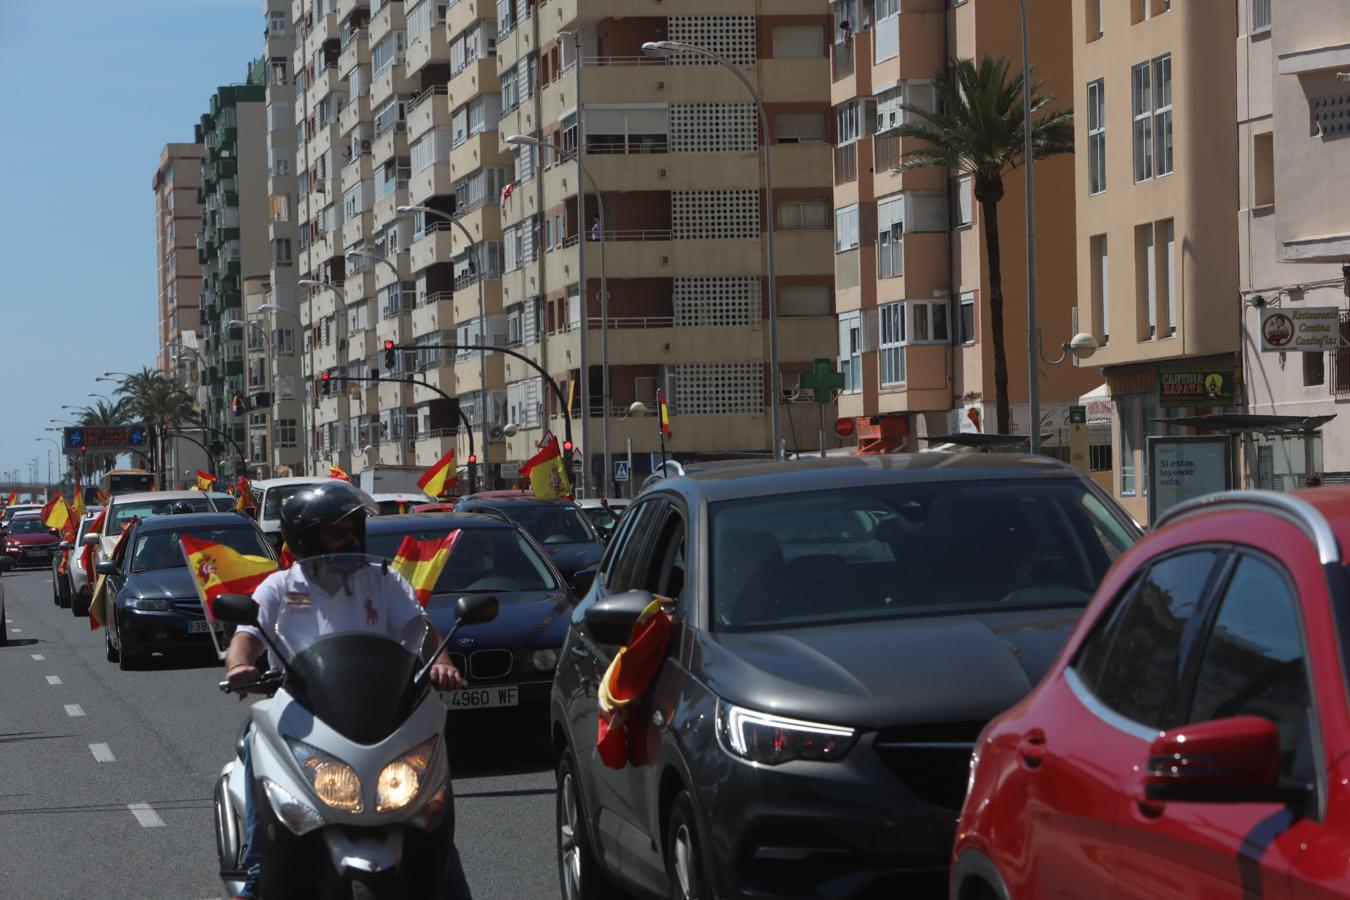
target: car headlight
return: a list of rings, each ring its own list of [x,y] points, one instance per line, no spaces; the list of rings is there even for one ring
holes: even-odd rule
[[[720,744],[729,754],[753,763],[768,765],[777,765],[793,760],[833,761],[841,757],[852,746],[857,732],[852,728],[787,718],[742,708],[719,700],[717,732]]]
[[[332,808],[351,813],[359,813],[363,811],[360,779],[354,769],[345,763],[303,742],[289,741],[289,745],[318,798]]]
[[[521,650],[516,652],[514,670],[523,672],[552,673],[556,667],[558,659],[557,649],[544,649],[542,650]]]
[[[125,604],[128,608],[143,611],[167,611],[171,608],[171,604],[166,598],[160,597],[133,597],[126,600]]]
[[[417,796],[430,768],[438,739],[433,737],[384,767],[378,777],[376,813],[388,812],[405,807]]]

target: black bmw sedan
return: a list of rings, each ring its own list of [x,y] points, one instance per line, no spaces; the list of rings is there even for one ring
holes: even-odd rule
[[[552,744],[557,767],[558,863],[565,900],[602,896],[610,881],[644,894],[685,898],[858,898],[915,896],[913,879],[945,873],[974,743],[984,723],[1022,698],[1048,668],[1112,561],[1139,537],[1137,528],[1106,494],[1068,467],[1044,457],[926,454],[772,463],[729,463],[654,483],[641,494],[617,528],[591,590],[571,618],[552,698]],[[674,623],[664,663],[625,714],[626,757],[617,768],[604,765],[596,750],[600,680],[653,594],[665,597]]]
[[[421,542],[441,537],[458,528],[463,531],[427,603],[427,613],[442,635],[454,624],[452,605],[459,596],[484,592],[498,597],[499,610],[495,619],[457,637],[448,648],[454,664],[467,681],[467,688],[442,694],[449,711],[448,728],[469,724],[534,727],[543,736],[548,718],[548,699],[562,638],[576,601],[554,566],[527,533],[500,516],[455,513],[373,518],[367,521],[367,553],[392,559],[406,536]]]
[[[242,554],[275,558],[275,554],[254,521],[232,513],[195,513],[158,516],[134,522],[118,557],[97,564],[96,573],[107,576],[103,620],[107,659],[124,670],[132,669],[153,653],[196,652],[213,648],[210,629],[179,541],[184,535],[225,545]]]

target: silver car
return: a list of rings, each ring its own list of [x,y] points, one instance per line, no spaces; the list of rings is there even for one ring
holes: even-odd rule
[[[68,557],[64,573],[59,571],[61,558],[59,554],[53,560],[53,591],[55,604],[62,608],[71,608],[79,616],[87,613],[91,592],[87,574],[80,562],[84,547],[81,542],[103,507],[91,507],[86,509],[85,515],[79,524],[74,542],[62,542],[61,549]]]

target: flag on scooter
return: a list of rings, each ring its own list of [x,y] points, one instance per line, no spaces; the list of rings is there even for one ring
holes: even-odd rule
[[[454,462],[455,452],[452,448],[423,474],[417,482],[417,486],[428,496],[434,499],[438,499],[444,495],[448,489],[457,485],[458,477]]]
[[[449,557],[462,534],[461,530],[457,529],[441,537],[419,541],[410,535],[405,537],[395,553],[392,568],[406,579],[413,587],[416,599],[421,606],[426,606]]]
[[[223,544],[185,535],[180,538],[180,544],[208,621],[216,621],[212,604],[221,594],[251,594],[265,578],[277,569],[277,562],[267,557],[243,554]]]
[[[216,476],[201,470],[196,470],[196,482],[195,489],[205,492],[213,491],[216,481]]]
[[[329,474],[331,478],[350,482],[350,477],[340,466],[329,466]]]
[[[97,630],[105,625],[103,617],[107,577],[103,575],[99,575],[92,594],[89,612],[90,630]],[[134,516],[121,526],[121,532],[108,560],[119,564],[125,551],[126,539],[133,525],[138,521],[139,517]]]
[[[57,491],[42,508],[40,519],[46,527],[62,532],[67,531],[70,521],[70,511],[61,493]]]
[[[287,543],[283,541],[279,553],[278,568],[283,570],[288,569],[294,564],[295,558]]]
[[[572,491],[556,436],[549,436],[542,445],[542,449],[522,465],[519,470],[520,476],[529,478],[532,491],[538,498],[548,500],[571,499]]]

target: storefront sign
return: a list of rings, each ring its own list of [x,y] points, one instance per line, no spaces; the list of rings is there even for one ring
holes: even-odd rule
[[[1205,368],[1159,368],[1157,379],[1160,407],[1225,407],[1234,405],[1236,390],[1236,373],[1234,367],[1209,367]]]
[[[1261,310],[1261,348],[1263,352],[1304,352],[1335,351],[1339,349],[1341,332],[1340,311],[1334,307],[1310,307],[1306,308],[1266,308]]]
[[[1149,436],[1146,440],[1149,489],[1149,523],[1153,523],[1162,512],[1180,502],[1231,488],[1231,443],[1227,436],[1176,437]]]

